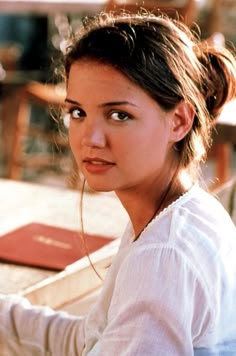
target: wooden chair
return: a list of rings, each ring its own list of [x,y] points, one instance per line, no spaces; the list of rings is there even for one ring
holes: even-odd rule
[[[236,176],[233,176],[230,180],[222,185],[218,188],[213,191],[213,194],[217,197],[228,212],[230,215],[232,219],[236,226]]]
[[[45,84],[38,82],[32,82],[25,85],[19,90],[17,100],[17,110],[14,122],[14,130],[11,150],[9,160],[8,178],[18,180],[22,178],[23,169],[29,167],[35,169],[38,167],[49,167],[59,163],[61,156],[60,152],[58,152],[58,159],[54,153],[57,150],[62,149],[66,150],[69,146],[67,135],[64,135],[59,126],[59,132],[52,130],[48,133],[39,124],[37,127],[33,127],[30,122],[32,105],[43,107],[45,111],[50,113],[49,117],[52,121],[53,109],[57,110],[63,105],[65,97],[65,90],[61,85]],[[24,151],[24,140],[29,137],[37,138],[54,147],[54,152],[48,152],[40,154],[27,155]],[[71,189],[76,187],[77,178],[73,172],[75,168],[75,164],[71,157],[71,172],[69,176],[68,185]]]
[[[121,9],[123,9],[129,12],[135,12],[141,8],[144,8],[155,13],[159,13],[158,12],[166,14],[173,18],[181,18],[189,27],[193,22],[195,17],[196,9],[196,0],[186,0],[184,4],[181,4],[184,2],[177,0],[171,0],[167,1],[163,0],[157,1],[153,0],[139,1],[109,0],[106,6],[105,11],[115,11]]]

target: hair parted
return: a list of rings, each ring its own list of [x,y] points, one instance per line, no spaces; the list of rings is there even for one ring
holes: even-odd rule
[[[165,15],[156,15],[145,11],[135,14],[123,13],[102,13],[84,22],[84,27],[71,39],[71,43],[65,55],[65,76],[67,80],[71,66],[74,62],[83,59],[87,59],[111,65],[144,90],[166,111],[172,110],[182,100],[186,102],[194,109],[195,115],[192,128],[185,138],[175,144],[180,156],[180,166],[184,168],[197,167],[201,161],[205,158],[205,154],[211,142],[211,130],[217,117],[226,101],[236,96],[236,64],[234,54],[227,48],[214,48],[201,41],[198,35],[190,30],[186,25],[179,21],[170,19]]]

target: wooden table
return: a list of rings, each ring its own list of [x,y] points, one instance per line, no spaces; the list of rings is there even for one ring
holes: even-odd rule
[[[37,222],[75,230],[80,230],[79,217],[79,193],[73,190],[20,182],[9,180],[0,179],[0,194],[1,198],[0,211],[0,236],[30,222]],[[52,271],[4,263],[0,263],[0,293],[6,294],[13,293],[19,293],[26,296],[33,304],[45,304],[58,309],[64,304],[83,297],[101,286],[101,282],[91,267],[87,258],[85,257],[69,266],[64,271],[57,273]],[[85,193],[84,206],[84,225],[86,232],[94,234],[101,234],[105,236],[113,236],[117,238],[121,236],[128,218],[123,208],[118,200],[113,194]],[[103,248],[91,254],[91,259],[97,267],[99,272],[103,273],[105,267],[118,249],[119,239],[115,240]]]
[[[228,103],[223,110],[218,120],[217,121],[216,133],[214,135],[214,139],[215,143],[220,144],[227,142],[229,143],[236,144],[236,99]]]
[[[220,116],[217,120],[216,129],[213,133],[213,156],[216,162],[215,167],[215,176],[217,180],[212,187],[213,190],[224,183],[229,180],[232,174],[232,165],[236,165],[235,158],[233,155],[234,146],[236,145],[236,98],[226,105],[222,112]]]

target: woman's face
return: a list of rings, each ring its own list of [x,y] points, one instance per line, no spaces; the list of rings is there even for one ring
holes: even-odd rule
[[[92,61],[78,61],[72,65],[69,76],[66,104],[66,108],[70,114],[69,139],[71,148],[79,168],[82,172],[91,188],[98,191],[117,191],[147,189],[154,183],[165,183],[169,178],[173,152],[171,148],[173,144],[172,134],[172,119],[173,113],[165,113],[156,102],[139,87],[133,83],[113,67]]]

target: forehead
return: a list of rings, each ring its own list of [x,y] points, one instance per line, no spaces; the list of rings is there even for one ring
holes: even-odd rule
[[[77,94],[82,95],[86,93],[86,95],[91,94],[91,92],[94,96],[96,91],[96,96],[100,95],[104,95],[108,96],[113,95],[117,95],[125,97],[127,96],[131,96],[146,97],[150,97],[141,87],[134,83],[121,72],[115,68],[110,65],[105,64],[90,60],[86,61],[84,60],[82,61],[78,61],[73,63],[70,70],[68,79],[67,88],[68,96],[71,97],[75,96],[77,92]]]
[[[92,60],[81,60],[73,63],[70,70],[69,75],[68,82],[82,81],[86,82],[87,81],[101,81],[108,82],[114,78],[120,82],[129,85],[133,84],[123,73],[112,66],[107,64],[100,63]]]

